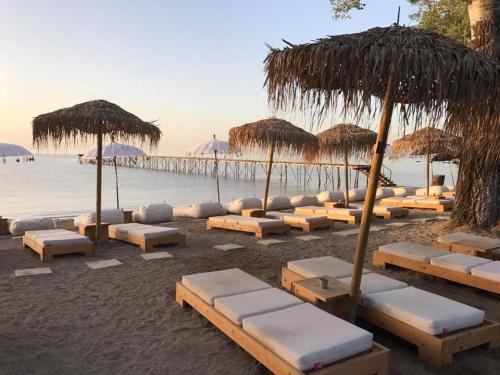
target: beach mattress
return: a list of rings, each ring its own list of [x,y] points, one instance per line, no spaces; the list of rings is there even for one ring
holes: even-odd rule
[[[449,254],[432,258],[430,260],[430,264],[438,266],[452,270],[464,273],[470,274],[471,268],[479,266],[487,263],[491,263],[492,261],[488,259],[483,258],[459,253],[451,253]]]
[[[160,238],[167,237],[171,235],[180,233],[179,228],[173,228],[157,227],[152,226],[144,228],[136,228],[128,229],[128,234],[132,236],[136,236],[147,239]]]
[[[224,270],[182,276],[182,284],[210,305],[213,305],[215,299],[264,289],[271,288],[270,285],[247,273],[237,268]]]
[[[225,297],[215,299],[214,307],[234,323],[240,326],[243,318],[271,312],[305,303],[296,297],[277,288],[270,288],[252,292]]]
[[[336,361],[359,353],[371,348],[373,344],[373,338],[372,334],[343,320],[325,312],[310,304],[307,303],[262,315],[255,316],[243,319],[243,329],[297,369],[306,370]]]
[[[479,266],[475,267],[471,269],[471,274],[475,276],[494,281],[500,282],[500,261],[495,261]]]
[[[210,217],[208,218],[209,222],[214,223],[224,224],[225,223],[231,223],[236,224],[238,223],[238,219],[242,218],[242,216],[236,215],[225,215],[223,216],[218,216]]]
[[[129,230],[147,227],[151,227],[151,226],[138,223],[128,223],[124,224],[117,224],[109,225],[108,229],[109,233],[113,238],[118,232],[122,234],[128,234]]]
[[[311,214],[317,215],[315,214],[327,215],[328,209],[323,207],[311,206],[305,206],[303,207],[297,207],[294,211],[295,214],[306,215],[313,215]]]
[[[62,229],[49,229],[47,230],[41,230],[29,231],[25,232],[24,236],[30,238],[34,238],[41,235],[43,236],[55,234],[68,233],[68,230]]]
[[[329,276],[335,278],[347,277],[352,275],[353,265],[350,263],[331,256],[326,256],[322,257],[310,258],[301,260],[289,261],[287,264],[288,269],[306,278],[310,278],[322,276]],[[369,273],[370,271],[366,269],[363,269],[363,273]]]
[[[377,273],[369,273],[364,275],[363,275],[361,279],[360,292],[363,296],[365,294],[381,292],[396,289],[404,288],[409,285],[404,282],[402,282]],[[340,278],[337,280],[351,286],[352,277],[348,276],[350,277]]]
[[[500,247],[500,239],[491,238],[472,234],[470,233],[456,232],[455,233],[451,233],[441,236],[439,236],[437,241],[441,243],[448,244],[459,243],[463,242],[467,245],[467,242],[473,243],[483,248],[488,249]]]
[[[279,225],[284,225],[284,222],[281,220],[265,218],[248,217],[244,217],[238,220],[238,224],[245,225],[253,226],[261,228],[266,228],[273,227]]]
[[[273,218],[282,220],[286,224],[294,223],[295,224],[302,224],[314,222],[321,222],[327,220],[327,216],[319,216],[303,215],[291,213],[275,212],[268,212],[265,214]]]
[[[431,258],[446,255],[450,253],[445,251],[436,249],[432,247],[408,242],[399,242],[395,243],[384,245],[379,246],[378,250],[381,252],[398,256],[417,261],[429,263]]]
[[[90,242],[89,238],[79,234],[70,231],[66,231],[66,233],[53,233],[45,235],[40,234],[33,237],[32,238],[35,242],[43,247],[54,246],[61,246],[81,244],[85,244]]]
[[[448,199],[415,199],[416,203],[421,204],[432,205],[436,205],[447,204],[452,203],[452,201]]]
[[[380,311],[394,318],[429,334],[436,335],[478,325],[482,323],[485,315],[483,311],[472,307],[426,291],[412,287],[405,288],[370,294],[365,294],[362,301],[363,305]]]

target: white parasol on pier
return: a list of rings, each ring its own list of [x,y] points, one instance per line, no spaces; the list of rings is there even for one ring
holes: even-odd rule
[[[117,207],[119,210],[119,187],[118,183],[117,162],[116,163],[117,158],[128,158],[145,157],[146,153],[142,150],[136,147],[124,144],[112,142],[112,143],[105,145],[102,150],[102,159],[113,160],[115,171],[115,177],[116,195]],[[97,161],[97,147],[89,151],[81,157],[81,160],[86,161]]]
[[[8,157],[12,157],[31,156],[33,155],[30,151],[23,147],[15,144],[1,143],[0,144],[0,157],[2,157],[5,164],[5,158]]]
[[[214,133],[213,139],[205,143],[195,146],[188,150],[188,154],[201,155],[214,155],[214,172],[216,179],[218,200],[220,204],[220,194],[218,172],[218,162],[217,155],[223,155],[236,154],[236,155],[241,153],[240,149],[231,148],[228,142],[219,140],[216,139],[216,135]]]

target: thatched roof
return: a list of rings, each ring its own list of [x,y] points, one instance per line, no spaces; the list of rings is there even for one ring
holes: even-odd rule
[[[269,118],[229,129],[229,142],[231,146],[238,146],[244,149],[251,149],[253,148],[266,149],[273,147],[276,152],[290,152],[301,155],[305,153],[314,152],[318,146],[318,141],[315,136],[285,120],[274,118]]]
[[[376,141],[377,133],[353,124],[339,124],[316,135],[319,141],[319,148],[316,157],[324,157],[328,156],[337,157],[343,157],[347,154],[349,156],[359,158],[364,157],[370,153]],[[308,159],[312,159],[313,155],[308,155]]]
[[[374,104],[381,102],[391,76],[393,80],[393,100],[400,104],[402,124],[412,123],[418,129],[424,120],[433,121],[444,115],[444,127],[457,135],[486,134],[500,139],[500,64],[446,37],[430,31],[409,27],[393,26],[381,28],[374,28],[361,33],[332,36],[310,43],[272,50],[266,58],[266,82],[270,102],[278,109],[313,109],[317,115],[322,116],[329,110],[341,105],[343,109],[358,114],[374,114]]]
[[[416,131],[415,133],[406,135],[400,139],[393,141],[391,149],[391,158],[396,158],[404,156],[417,156],[439,154],[449,154],[456,153],[460,145],[460,139],[439,129],[427,127]]]
[[[147,141],[152,146],[156,146],[161,136],[161,132],[158,127],[149,122],[144,121],[131,113],[126,111],[117,105],[103,100],[94,100],[40,115],[33,119],[33,143],[38,146],[45,146],[51,141],[57,146],[64,142],[75,143],[79,140],[86,140],[96,135],[100,126],[104,135],[114,139],[120,139],[124,141],[137,140],[143,143]]]

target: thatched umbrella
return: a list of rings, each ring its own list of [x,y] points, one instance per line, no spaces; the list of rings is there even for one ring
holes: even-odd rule
[[[319,141],[319,148],[316,157],[324,157],[329,156],[331,157],[344,158],[345,180],[346,207],[349,208],[349,191],[348,168],[348,162],[349,156],[359,158],[370,154],[376,141],[377,134],[371,130],[365,129],[353,124],[339,124],[316,135]]]
[[[391,156],[392,158],[396,158],[404,156],[426,156],[426,194],[429,195],[430,181],[430,173],[431,155],[437,154],[439,153],[450,154],[456,151],[460,143],[460,138],[445,132],[439,129],[430,127],[426,127],[419,130],[414,133],[406,135],[400,139],[396,140],[392,143]]]
[[[500,106],[496,105],[500,100],[500,69],[499,64],[450,39],[433,32],[409,27],[392,26],[383,28],[375,28],[359,33],[328,37],[311,43],[296,46],[287,42],[290,46],[281,50],[273,49],[266,59],[267,84],[269,99],[278,108],[312,108],[320,117],[340,103],[345,111],[374,114],[373,105],[377,104],[381,111],[377,141],[374,149],[360,232],[358,238],[350,293],[353,303],[357,301],[371,218],[379,176],[387,140],[394,105],[399,102],[401,123],[407,124],[410,117],[415,128],[420,127],[423,120],[435,121],[444,116],[444,128],[456,135],[487,134],[494,139],[500,139]],[[352,314],[357,309],[353,304]]]
[[[146,122],[115,104],[102,100],[96,100],[74,105],[76,106],[61,109],[35,117],[33,121],[33,141],[36,146],[45,146],[51,141],[57,147],[63,142],[76,144],[78,139],[85,141],[97,137],[97,178],[96,201],[96,227],[100,229],[101,219],[101,196],[102,174],[102,152],[103,138],[109,137],[113,139],[120,139],[124,141],[138,140],[142,143],[148,141],[151,146],[156,146],[161,136],[161,132],[158,127],[149,122]],[[96,230],[96,244],[99,239],[99,230]]]
[[[229,144],[233,147],[240,147],[241,149],[258,148],[262,150],[269,149],[269,160],[266,179],[266,183],[263,207],[265,212],[267,209],[267,202],[274,151],[279,152],[283,151],[300,155],[315,152],[318,146],[318,141],[315,136],[300,128],[284,120],[276,118],[269,118],[255,122],[242,125],[242,126],[231,128],[229,132]]]

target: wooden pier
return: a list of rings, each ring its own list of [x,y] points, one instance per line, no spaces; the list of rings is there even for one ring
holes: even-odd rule
[[[343,175],[344,164],[338,163],[311,163],[296,161],[273,161],[272,178],[277,179],[284,185],[291,184],[298,186],[315,186],[318,190],[337,189],[344,189],[341,185],[341,175]],[[216,172],[215,161],[214,157],[173,156],[151,156],[143,158],[131,158],[117,159],[117,165],[123,167],[137,168],[193,175],[215,176]],[[218,171],[219,177],[231,179],[253,181],[264,178],[269,161],[237,158],[219,158],[218,163]],[[368,174],[370,166],[366,164],[352,164],[348,166],[353,188],[364,187],[366,184],[366,178],[359,178]],[[113,160],[104,160],[104,164],[112,164]],[[386,167],[386,173],[391,171]],[[387,179],[391,177],[383,176]]]

